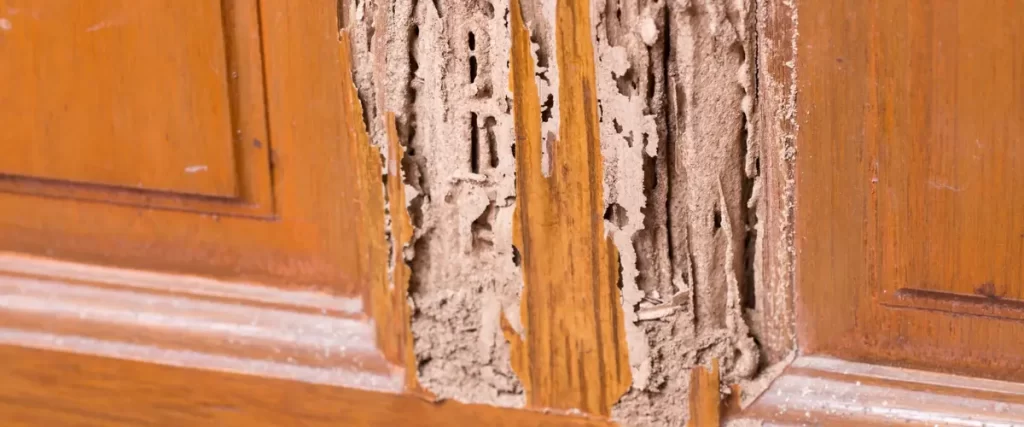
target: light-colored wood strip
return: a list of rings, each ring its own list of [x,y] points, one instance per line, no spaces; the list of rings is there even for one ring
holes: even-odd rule
[[[1024,389],[1016,383],[846,361],[824,357],[806,356],[797,359],[739,418],[791,425],[889,426],[894,425],[954,425],[959,426],[1024,425]]]
[[[403,377],[376,347],[374,324],[361,315],[362,299],[279,290],[246,283],[85,265],[0,253],[0,344],[156,363],[382,391],[398,392],[403,389]]]
[[[519,2],[512,0],[510,20],[512,43],[510,82],[514,96],[513,110],[516,138],[516,160],[517,204],[513,223],[514,243],[521,253],[524,285],[521,303],[522,330],[515,331],[507,321],[504,328],[511,345],[513,367],[526,388],[528,407],[581,411],[604,416],[632,383],[623,328],[618,281],[618,255],[612,242],[605,232],[603,220],[602,160],[600,154],[593,45],[587,2],[558,1],[556,15],[557,65],[563,75],[558,92],[560,121],[559,138],[550,146],[550,177],[542,172],[541,112],[529,31],[524,24]]]

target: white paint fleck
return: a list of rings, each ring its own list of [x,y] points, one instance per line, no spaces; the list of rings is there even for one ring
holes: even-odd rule
[[[935,180],[930,180],[928,183],[931,187],[940,190],[947,190],[955,192],[959,192],[963,190],[961,187],[955,186],[951,184]]]
[[[116,25],[118,23],[107,20],[109,21],[102,21],[92,25],[84,30],[87,32],[94,32],[106,28]]]
[[[8,19],[4,18],[0,18],[0,30],[4,31],[8,31],[11,30],[12,26],[11,22]]]
[[[193,166],[189,166],[184,169],[185,173],[192,174],[207,171],[208,169],[207,165],[191,165]]]

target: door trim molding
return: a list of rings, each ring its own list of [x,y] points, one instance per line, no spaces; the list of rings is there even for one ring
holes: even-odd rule
[[[1021,425],[1024,421],[1024,384],[848,361],[818,356],[804,356],[796,359],[770,387],[737,417],[744,419],[755,419],[773,424],[828,425],[838,422],[848,425],[894,425],[898,424],[923,425]]]
[[[261,286],[196,277],[80,264],[0,252],[0,344],[126,359],[175,366],[231,372],[378,391],[402,392],[404,384],[404,368],[389,363],[377,348],[375,324],[363,314],[363,300],[302,291],[288,291]]]

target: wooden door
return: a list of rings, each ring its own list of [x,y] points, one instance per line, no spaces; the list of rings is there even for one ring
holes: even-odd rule
[[[1024,3],[1014,0],[980,3],[968,1],[844,1],[802,3],[800,11],[798,180],[797,185],[797,268],[800,344],[805,353],[831,355],[852,360],[893,364],[1024,382],[1024,138]]]
[[[5,425],[480,425],[599,425],[605,421],[451,403],[436,405],[417,393],[406,367],[409,339],[404,294],[389,287],[380,155],[368,142],[352,77],[348,41],[338,39],[335,2],[275,0],[101,0],[86,2],[47,0],[0,0],[0,295],[0,421]]]

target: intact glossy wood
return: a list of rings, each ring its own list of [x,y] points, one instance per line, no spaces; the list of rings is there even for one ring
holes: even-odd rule
[[[8,42],[0,47],[11,60],[0,65],[1,94],[11,101],[0,107],[0,121],[11,124],[0,138],[6,154],[0,161],[0,191],[128,205],[234,215],[267,217],[273,214],[258,4],[253,0],[224,0],[193,8],[179,2],[148,0],[134,2],[106,1],[86,6],[55,1],[7,1],[0,8],[11,28],[2,34]],[[188,32],[178,21],[193,22]]]
[[[199,370],[0,345],[0,378],[4,379],[0,392],[0,417],[6,426],[194,426],[480,426],[612,426],[608,421],[458,403],[432,403],[415,397],[358,390],[270,378]]]
[[[606,416],[632,382],[626,346],[618,282],[618,256],[614,244],[604,230],[602,178],[593,46],[588,2],[558,1],[556,8],[556,53],[559,71],[572,77],[559,81],[560,126],[558,139],[550,150],[550,177],[542,171],[541,110],[534,68],[534,49],[517,0],[512,0],[510,16],[513,111],[516,140],[516,170],[517,202],[513,225],[514,243],[522,256],[523,284],[521,308],[522,330],[514,330],[506,321],[503,326],[511,347],[513,367],[525,387],[528,407],[577,410]]]
[[[739,418],[754,419],[766,425],[886,426],[900,425],[923,426],[1010,426],[1024,424],[1024,388],[1021,384],[850,362],[828,358],[811,356],[798,358]]]
[[[375,324],[364,316],[365,306],[360,298],[338,297],[311,292],[285,291],[250,283],[228,282],[197,277],[128,270],[64,262],[0,253],[0,343],[194,368],[225,371],[335,385],[396,392],[404,389],[403,367],[391,364],[377,347]]]
[[[981,6],[973,2],[848,2],[801,2],[798,63],[800,104],[797,170],[798,329],[803,352],[1024,381],[1024,328],[1019,301],[1024,291],[1024,222],[1020,213],[1024,202],[1024,145],[1019,144],[1024,110],[1024,28],[1024,3],[1007,0]]]
[[[374,227],[383,219],[370,213],[360,190],[370,178],[380,193],[380,176],[367,177],[348,165],[358,156],[358,146],[351,141],[340,91],[353,89],[342,85],[343,70],[338,59],[337,23],[333,5],[323,2],[260,1],[258,10],[244,7],[256,3],[236,0],[229,16],[250,17],[260,32],[237,34],[231,46],[262,46],[262,64],[239,59],[239,76],[264,71],[265,104],[270,130],[268,139],[243,140],[273,162],[273,216],[228,215],[216,209],[169,210],[19,192],[0,192],[0,249],[93,263],[217,277],[294,289],[315,289],[338,295],[365,296],[375,267],[363,243],[384,238]],[[102,157],[81,158],[87,163],[102,162]],[[248,96],[235,100],[243,105]]]
[[[0,173],[51,179],[227,197],[235,196],[238,188],[229,95],[229,80],[223,14],[219,2],[186,3],[170,0],[117,1],[108,0],[79,3],[7,0],[0,4],[0,12],[6,21],[0,56],[7,59],[0,64],[0,98],[4,100],[0,121],[5,124]]]

